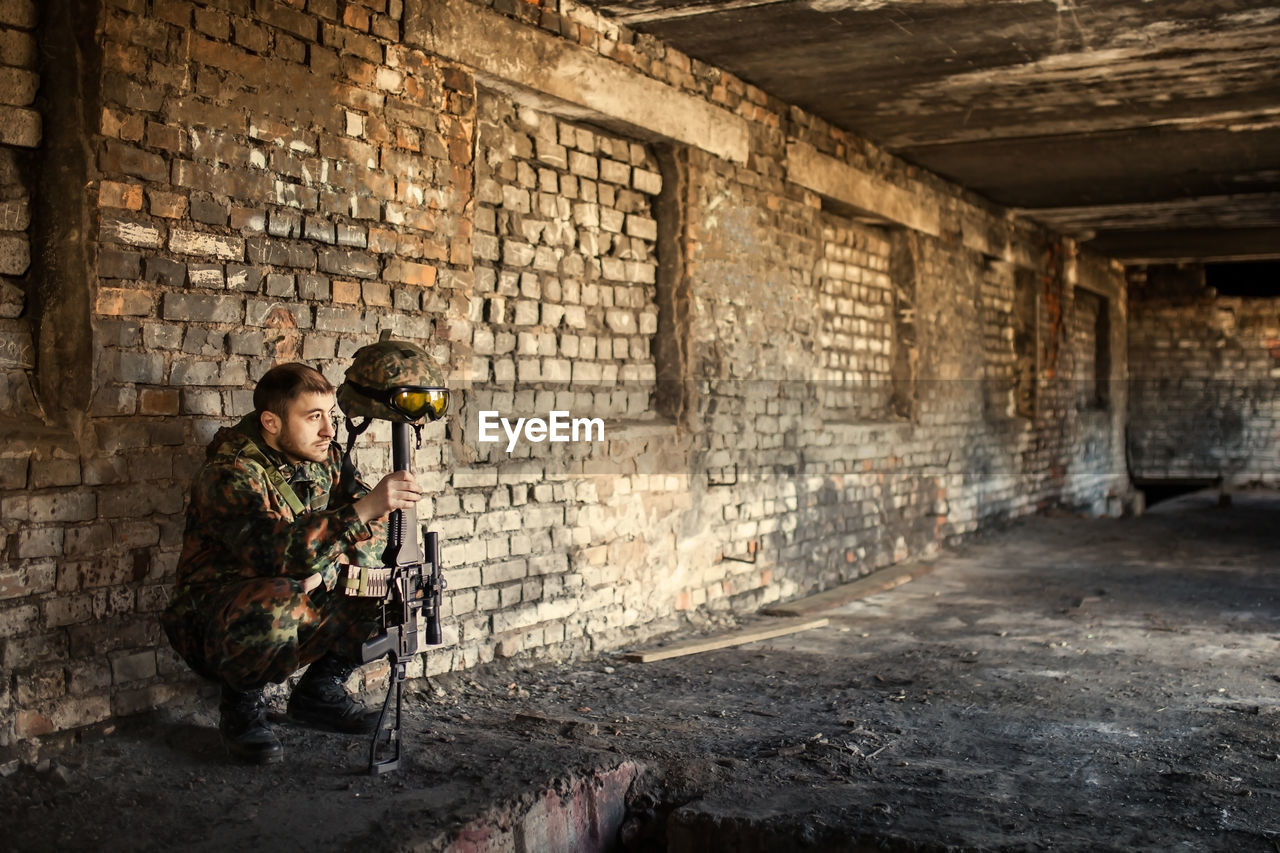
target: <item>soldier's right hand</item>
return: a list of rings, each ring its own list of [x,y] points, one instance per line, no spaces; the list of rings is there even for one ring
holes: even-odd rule
[[[356,501],[354,505],[361,520],[365,522],[385,517],[392,511],[414,508],[421,497],[421,491],[412,473],[408,471],[395,471],[385,476],[368,494]]]

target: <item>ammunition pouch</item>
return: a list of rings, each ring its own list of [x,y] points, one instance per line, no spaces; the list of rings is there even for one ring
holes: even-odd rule
[[[385,599],[388,594],[390,581],[394,568],[380,566],[376,567],[370,566],[345,565],[343,573],[338,582],[344,594],[353,597]]]

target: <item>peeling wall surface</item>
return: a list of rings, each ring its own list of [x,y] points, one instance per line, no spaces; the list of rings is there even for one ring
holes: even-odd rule
[[[1276,69],[1280,63],[1280,7],[1272,0],[1222,0],[1212,3],[1164,3],[1134,0],[586,0],[620,23],[751,81],[770,94],[878,143],[904,159],[1091,243],[1089,248],[1133,264],[1275,256],[1280,223],[1280,124],[1276,107]]]
[[[148,709],[199,687],[165,643],[157,622],[173,583],[187,491],[213,431],[252,409],[252,383],[278,361],[307,360],[337,383],[355,350],[387,330],[428,347],[446,367],[458,404],[448,421],[427,426],[413,466],[430,491],[419,516],[440,535],[447,581],[445,643],[412,664],[411,675],[464,669],[503,655],[558,657],[631,645],[713,610],[744,613],[923,555],[995,521],[1054,506],[1113,512],[1130,491],[1124,463],[1125,283],[1117,266],[917,170],[725,73],[633,35],[585,10],[414,0],[109,0],[91,11],[92,38],[60,42],[80,63],[79,90],[47,93],[86,106],[93,119],[76,143],[87,191],[53,196],[65,222],[83,222],[84,260],[68,299],[34,288],[43,259],[2,269],[0,529],[0,761],[29,755],[35,742]],[[26,220],[26,199],[46,189],[21,168],[38,140],[3,138],[0,165],[5,240],[44,240],[57,223]],[[513,419],[563,411],[603,423],[603,441],[483,441],[482,411]],[[710,122],[726,121],[709,147],[629,120],[628,98],[649,97],[657,85]],[[541,62],[561,52],[583,69],[608,63],[612,100],[571,103],[540,86]],[[34,3],[14,1],[30,18],[0,23],[15,45],[58,38],[58,4],[37,24]],[[505,26],[524,33],[500,69],[475,67],[458,59]],[[77,314],[87,333],[36,360],[33,347],[51,319]],[[369,476],[389,468],[389,427],[381,423],[361,439],[356,461]],[[793,181],[787,151],[802,143],[841,179]],[[47,390],[55,376],[75,376],[92,390],[88,402]],[[459,28],[447,39],[421,22],[447,20]]]
[[[1225,485],[1277,484],[1280,471],[1280,297],[1224,297],[1204,288],[1202,272],[1197,285],[1177,293],[1158,279],[1169,270],[1156,267],[1131,271],[1129,367],[1131,378],[1128,438],[1131,474],[1136,479],[1165,480],[1222,480]],[[1176,271],[1181,276],[1195,278],[1196,268]]]

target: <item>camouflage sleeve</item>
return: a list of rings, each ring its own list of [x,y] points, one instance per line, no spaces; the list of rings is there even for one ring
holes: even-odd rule
[[[227,551],[243,561],[256,575],[304,578],[316,572],[321,573],[327,586],[332,586],[337,570],[335,564],[338,557],[354,545],[371,537],[370,527],[361,521],[352,503],[294,517],[272,487],[259,466],[241,457],[226,464],[207,466],[192,495],[193,506],[206,529],[218,531]]]
[[[385,518],[368,522],[370,536],[352,543],[344,552],[352,564],[363,566],[382,566],[382,555],[386,547],[388,528]],[[348,494],[348,489],[335,487],[331,494],[329,509],[336,509],[349,505],[369,493],[371,489],[354,466],[350,469],[355,481]],[[341,466],[340,457],[336,463]],[[348,476],[344,470],[342,477]]]

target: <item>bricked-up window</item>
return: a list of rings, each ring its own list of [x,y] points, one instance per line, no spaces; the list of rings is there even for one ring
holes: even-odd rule
[[[656,158],[642,144],[519,106],[499,94],[481,91],[478,103],[479,154],[476,223],[476,291],[482,298],[483,315],[474,332],[473,380],[506,389],[553,391],[555,405],[580,417],[649,418],[656,375],[652,344],[657,328],[656,287],[657,223],[652,210],[663,183]]]
[[[894,333],[892,367],[892,394],[890,402],[892,414],[898,417],[914,420],[918,413],[918,397],[916,384],[919,356],[916,329],[916,300],[920,250],[919,235],[908,229],[899,228],[890,232],[891,253],[889,270],[894,289]]]
[[[1019,268],[1015,275],[1013,323],[1014,373],[1014,410],[1018,416],[1033,419],[1037,416],[1039,363],[1039,300],[1038,277],[1033,270]]]
[[[47,420],[60,425],[72,420],[88,406],[92,363],[88,277],[90,264],[84,225],[87,164],[85,144],[92,111],[83,104],[95,95],[95,14],[86,14],[86,5],[68,0],[47,0],[41,3],[7,3],[0,18],[0,37],[4,42],[5,90],[0,112],[0,420],[12,418],[25,429]],[[80,92],[82,98],[54,98],[53,92]]]
[[[881,230],[858,225],[831,215],[823,216],[822,256],[816,276],[821,324],[818,337],[821,402],[829,410],[852,419],[878,420],[888,417],[894,390],[895,299],[893,282],[890,277],[890,242]]]
[[[980,284],[979,306],[984,360],[983,376],[985,411],[990,418],[1011,418],[1017,410],[1015,401],[1018,372],[1018,357],[1014,347],[1015,331],[1014,315],[1016,292],[1016,278],[1014,269],[1010,264],[992,260],[987,263]]]
[[[1102,296],[1077,287],[1075,291],[1075,307],[1072,326],[1072,333],[1075,363],[1075,387],[1077,408],[1082,410],[1107,408],[1107,381],[1110,364],[1109,339],[1108,301]]]

